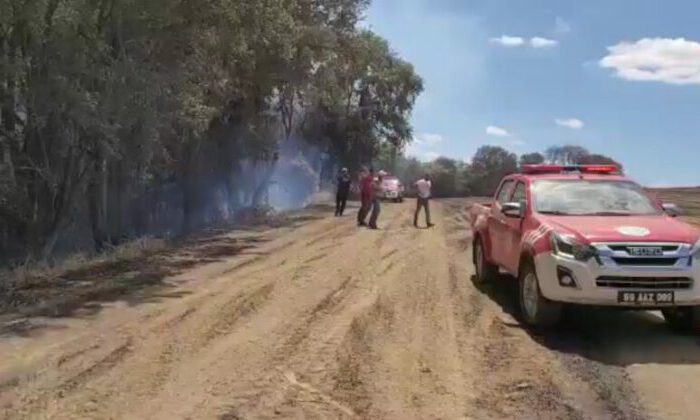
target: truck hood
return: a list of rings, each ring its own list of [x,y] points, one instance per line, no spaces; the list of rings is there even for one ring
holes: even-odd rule
[[[700,230],[677,219],[664,215],[652,215],[648,216],[543,216],[542,220],[560,233],[573,235],[587,243],[601,242],[669,242],[695,244],[700,237]]]

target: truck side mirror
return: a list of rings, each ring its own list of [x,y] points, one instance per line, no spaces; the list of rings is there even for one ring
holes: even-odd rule
[[[672,203],[662,203],[662,207],[665,213],[672,217],[677,217],[681,215],[682,215],[682,211],[676,204]]]
[[[517,218],[523,218],[525,211],[525,207],[524,203],[518,202],[507,202],[502,205],[501,211],[506,217]]]

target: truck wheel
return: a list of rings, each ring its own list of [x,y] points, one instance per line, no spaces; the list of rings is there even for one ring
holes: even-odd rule
[[[476,279],[478,283],[483,284],[491,282],[498,276],[498,267],[492,264],[487,260],[485,250],[482,239],[478,238],[475,242],[473,248],[473,255]]]
[[[700,306],[694,306],[692,307],[680,307],[664,309],[663,308],[662,313],[667,324],[675,331],[679,333],[700,333]]]
[[[523,321],[529,326],[537,328],[546,328],[554,326],[560,322],[562,310],[562,304],[548,300],[542,295],[536,271],[532,264],[527,264],[522,268],[519,278],[519,292],[520,310]]]

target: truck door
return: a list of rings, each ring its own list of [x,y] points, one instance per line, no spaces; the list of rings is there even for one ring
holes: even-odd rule
[[[503,182],[497,194],[491,209],[491,213],[488,222],[488,226],[490,242],[490,257],[492,262],[500,266],[505,266],[508,260],[504,253],[504,248],[506,244],[507,222],[507,218],[502,212],[502,205],[508,201],[512,194],[515,181],[509,179]]]
[[[523,218],[506,217],[506,222],[503,245],[503,254],[506,260],[502,266],[511,274],[516,275],[519,267],[520,251],[520,246],[522,235],[522,226]],[[525,207],[527,204],[527,191],[525,183],[518,181],[514,188],[511,196],[507,201],[519,203]]]

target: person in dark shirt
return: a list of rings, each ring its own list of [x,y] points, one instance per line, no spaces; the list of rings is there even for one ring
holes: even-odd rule
[[[351,183],[351,179],[347,168],[342,168],[336,180],[337,184],[336,201],[336,205],[335,216],[342,216],[344,212],[349,194],[350,190]]]

